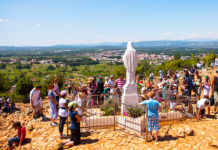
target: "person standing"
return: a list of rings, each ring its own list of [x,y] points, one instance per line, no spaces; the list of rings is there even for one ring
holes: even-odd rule
[[[201,92],[202,87],[201,89],[202,82],[202,79],[200,75],[199,77],[199,72],[197,71],[196,70],[195,75],[193,79],[194,91],[196,96],[200,98],[199,99],[200,101]]]
[[[160,107],[159,102],[154,99],[155,94],[154,93],[153,91],[152,91],[148,93],[149,100],[146,100],[140,103],[139,105],[142,106],[146,105],[147,107],[148,116],[147,123],[148,127],[147,128],[149,132],[150,138],[152,141],[153,139],[152,134],[152,130],[154,127],[156,138],[156,142],[158,141],[158,137],[159,123],[159,118],[158,109],[160,112]]]
[[[72,88],[72,81],[70,79],[70,82],[68,84],[68,93],[71,94]]]
[[[59,134],[60,132],[59,138],[62,139],[66,138],[66,136],[67,135],[63,134],[63,131],[64,125],[68,116],[68,102],[66,100],[67,95],[67,91],[61,91],[60,95],[61,95],[60,101],[59,102],[60,108],[58,114],[60,116],[59,129]]]
[[[159,73],[161,80],[163,77],[163,69],[162,69],[157,73]]]
[[[205,75],[204,79],[205,79],[203,83],[204,85],[204,97],[208,99],[209,99],[209,95],[210,91],[211,83],[208,75]]]
[[[58,106],[60,95],[60,93],[58,83],[59,82],[58,78],[55,78],[54,81],[54,90],[55,98],[57,102],[56,106],[57,112],[58,110]]]
[[[192,65],[189,71],[189,73],[192,80],[195,75],[195,71],[196,71]]]
[[[40,102],[40,91],[42,87],[41,85],[37,85],[36,87],[31,90],[30,95],[30,104],[32,105],[33,113],[33,119],[34,123],[36,120],[35,116],[36,112],[40,111],[39,112],[42,117],[42,120],[46,120],[47,118],[43,116],[42,109]]]
[[[117,91],[119,95],[118,99],[119,97],[119,101],[120,101],[123,91],[123,87],[126,82],[123,78],[123,75],[120,75],[119,80],[118,78],[115,82],[116,85],[117,83],[118,89],[117,87]]]
[[[102,103],[100,102],[102,102],[104,98],[103,94],[104,88],[104,84],[102,76],[101,78],[100,76],[99,81],[97,84],[97,87],[95,91],[95,94],[98,95],[98,105]],[[96,104],[97,104],[97,102],[93,102]]]
[[[58,103],[55,98],[54,89],[54,84],[49,84],[49,89],[48,93],[49,103],[50,109],[51,121],[50,125],[53,126],[57,126],[57,123],[55,121],[57,118],[57,109],[56,105],[58,105]]]
[[[214,93],[214,100],[213,113],[216,113],[216,111],[218,104],[218,68],[216,71],[216,75],[213,79],[211,84],[212,90],[213,95]]]
[[[153,82],[153,78],[154,74],[151,72],[150,71],[149,83],[152,82]]]

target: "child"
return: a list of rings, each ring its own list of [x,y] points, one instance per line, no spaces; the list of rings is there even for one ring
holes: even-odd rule
[[[64,142],[60,144],[57,150],[62,150],[64,145],[68,146],[79,145],[80,143],[81,136],[80,129],[80,123],[82,120],[78,114],[75,110],[77,107],[77,102],[73,101],[68,104],[69,110],[70,120],[71,118],[71,124],[70,128],[71,132],[71,138]]]
[[[67,135],[63,134],[63,131],[64,125],[68,116],[68,104],[66,100],[67,95],[67,91],[63,90],[65,91],[61,91],[60,96],[61,94],[61,99],[59,101],[60,108],[59,109],[59,113],[58,113],[60,117],[59,130],[60,133],[59,138],[62,139],[66,138],[66,136]]]
[[[25,127],[22,127],[20,123],[21,122],[16,122],[13,124],[13,128],[18,129],[18,132],[17,137],[10,138],[8,141],[9,150],[12,150],[12,145],[15,144],[19,146],[17,147],[21,147],[22,142],[25,140],[26,135],[26,131]]]
[[[83,110],[82,106],[83,108],[83,103],[85,94],[83,92],[79,92],[78,94],[77,103],[78,106],[76,110],[78,113],[80,117],[81,119],[83,114]]]

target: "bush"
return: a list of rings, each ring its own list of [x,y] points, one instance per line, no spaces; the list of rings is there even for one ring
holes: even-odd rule
[[[127,112],[129,117],[138,118],[136,117],[141,117],[143,114],[143,110],[141,109],[136,105],[136,108],[134,107],[135,108],[131,107],[127,107]]]

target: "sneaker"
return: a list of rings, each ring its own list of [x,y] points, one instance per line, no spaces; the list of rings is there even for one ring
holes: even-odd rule
[[[36,122],[36,119],[33,119],[34,122]]]
[[[59,138],[62,139],[63,139],[67,137],[64,133],[63,135],[59,135]]]
[[[51,126],[56,126],[58,125],[54,123],[50,123]]]

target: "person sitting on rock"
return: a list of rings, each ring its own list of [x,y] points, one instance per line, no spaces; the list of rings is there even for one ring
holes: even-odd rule
[[[7,101],[5,101],[4,106],[3,112],[9,113],[10,111],[9,102]]]
[[[155,95],[153,91],[152,91],[148,93],[149,100],[146,100],[140,103],[139,105],[141,106],[146,105],[147,107],[148,113],[147,117],[148,116],[147,120],[149,135],[150,135],[150,139],[153,140],[152,133],[152,131],[153,127],[156,133],[156,141],[158,141],[158,136],[159,124],[159,120],[158,109],[160,112],[161,108],[159,102],[156,100],[154,98]]]
[[[75,101],[73,101],[68,104],[69,109],[69,113],[71,121],[71,127],[70,125],[71,134],[71,138],[64,142],[59,145],[58,150],[62,150],[64,145],[67,146],[79,145],[80,143],[81,136],[80,129],[80,123],[82,120],[76,111],[75,111],[77,107],[77,102]]]
[[[63,90],[65,91],[61,91],[60,96],[61,94],[61,97],[59,101],[60,108],[58,113],[60,117],[59,128],[60,135],[58,136],[62,139],[67,137],[65,136],[67,135],[63,134],[63,131],[64,125],[68,116],[68,102],[66,100],[67,95],[67,91]]]
[[[12,101],[11,106],[10,110],[11,108],[11,112],[12,111],[16,110],[14,101]]]
[[[25,140],[26,135],[26,131],[25,127],[22,127],[20,123],[21,122],[16,122],[13,124],[13,128],[18,129],[18,132],[17,137],[10,138],[8,141],[9,150],[12,150],[12,145],[15,144],[19,147],[21,147],[22,142]]]
[[[197,108],[199,109],[198,112],[198,118],[200,118],[204,117],[205,113],[205,108],[208,107],[208,116],[210,116],[210,102],[207,98],[206,100],[206,97],[203,98],[197,102]]]

